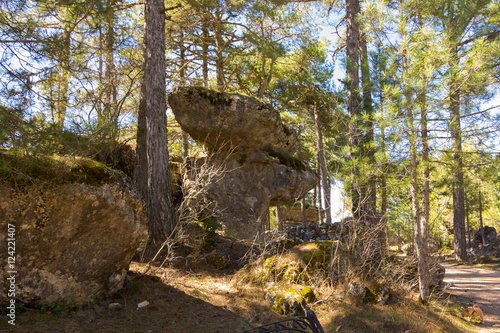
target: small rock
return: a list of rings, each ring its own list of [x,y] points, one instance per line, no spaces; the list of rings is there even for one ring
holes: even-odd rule
[[[122,309],[122,305],[119,303],[111,303],[108,305],[108,309],[111,310],[120,310]]]
[[[146,299],[145,301],[138,303],[137,308],[138,309],[148,306],[150,304]]]

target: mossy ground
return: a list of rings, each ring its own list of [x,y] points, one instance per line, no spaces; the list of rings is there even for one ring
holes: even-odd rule
[[[120,177],[119,173],[110,169],[103,164],[87,158],[40,155],[29,155],[18,152],[0,151],[0,179],[3,180],[13,187],[18,189],[33,185],[57,185],[71,183],[80,183],[99,186],[117,181]]]

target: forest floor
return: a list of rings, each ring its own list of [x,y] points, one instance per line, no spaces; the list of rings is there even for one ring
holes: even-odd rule
[[[469,266],[452,263],[446,263],[445,284],[450,284],[449,289],[451,296],[451,301],[459,303],[465,306],[471,306],[476,303],[482,310],[484,315],[484,323],[477,326],[478,332],[485,333],[500,333],[500,260],[486,264]]]
[[[174,267],[160,267],[152,265],[150,270],[145,262],[133,261],[123,290],[107,299],[75,309],[69,309],[57,304],[40,308],[25,308],[17,314],[15,327],[6,324],[6,319],[0,322],[0,332],[63,332],[68,333],[99,332],[190,333],[241,333],[254,327],[285,319],[272,310],[265,299],[265,290],[261,287],[235,284],[233,280],[235,271],[227,269],[220,270],[206,265],[185,265]],[[492,311],[485,307],[486,323],[482,326],[475,323],[468,323],[459,315],[464,301],[450,302],[450,296],[445,293],[435,295],[428,306],[419,305],[415,292],[395,292],[386,306],[356,302],[337,294],[323,302],[312,307],[326,332],[356,332],[417,333],[422,332],[471,333],[482,327],[493,328]],[[318,298],[325,300],[330,290],[322,294],[318,290]],[[137,308],[142,301],[148,301],[148,306]],[[112,309],[112,303],[120,303],[119,309]],[[452,288],[460,286],[457,282],[452,282]],[[447,275],[446,279],[454,279],[452,275]],[[229,248],[228,244],[219,244],[223,247]],[[493,289],[496,285],[490,285],[489,290]]]

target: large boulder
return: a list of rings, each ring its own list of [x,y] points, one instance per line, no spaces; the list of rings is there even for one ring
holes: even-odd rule
[[[72,306],[80,305],[111,294],[122,288],[130,262],[140,242],[147,237],[146,219],[144,213],[143,204],[126,176],[97,166],[99,173],[109,173],[105,181],[93,186],[80,181],[67,183],[68,178],[75,179],[74,175],[82,175],[78,168],[72,168],[72,173],[58,184],[42,184],[32,185],[19,189],[0,179],[0,263],[0,280],[8,283],[0,283],[0,302],[13,298],[23,302],[38,302],[44,304],[61,301]]]
[[[265,222],[265,217],[269,207],[293,203],[306,195],[318,181],[318,177],[305,163],[292,156],[298,149],[298,136],[281,122],[279,112],[268,105],[252,98],[240,95],[223,93],[197,87],[180,87],[169,95],[169,103],[177,120],[185,131],[208,148],[208,156],[193,161],[189,177],[193,183],[203,183],[208,201],[212,203],[212,210],[218,221],[224,225],[228,234],[235,237],[255,240],[262,233]]]
[[[235,150],[243,151],[256,149],[263,150],[278,151],[283,153],[292,154],[298,149],[299,143],[297,135],[282,124],[279,112],[269,105],[247,96],[219,92],[200,87],[179,87],[169,95],[168,101],[177,120],[185,132],[189,133],[192,138],[204,144],[212,150]]]
[[[479,228],[477,232],[475,234],[472,243],[473,247],[475,248],[479,247],[480,244],[484,246],[488,244],[492,244],[496,242],[497,240],[497,233],[495,228],[494,227],[484,226],[484,228]],[[484,236],[484,245],[483,242],[483,234]]]

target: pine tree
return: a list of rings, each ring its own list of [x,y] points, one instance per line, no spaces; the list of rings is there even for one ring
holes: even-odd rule
[[[136,181],[138,189],[146,201],[147,214],[149,219],[149,239],[156,242],[162,242],[170,235],[176,223],[176,215],[172,200],[172,194],[169,165],[169,156],[167,146],[166,117],[165,49],[165,9],[163,0],[146,0],[145,7],[144,66],[139,109],[137,136],[137,156]]]

